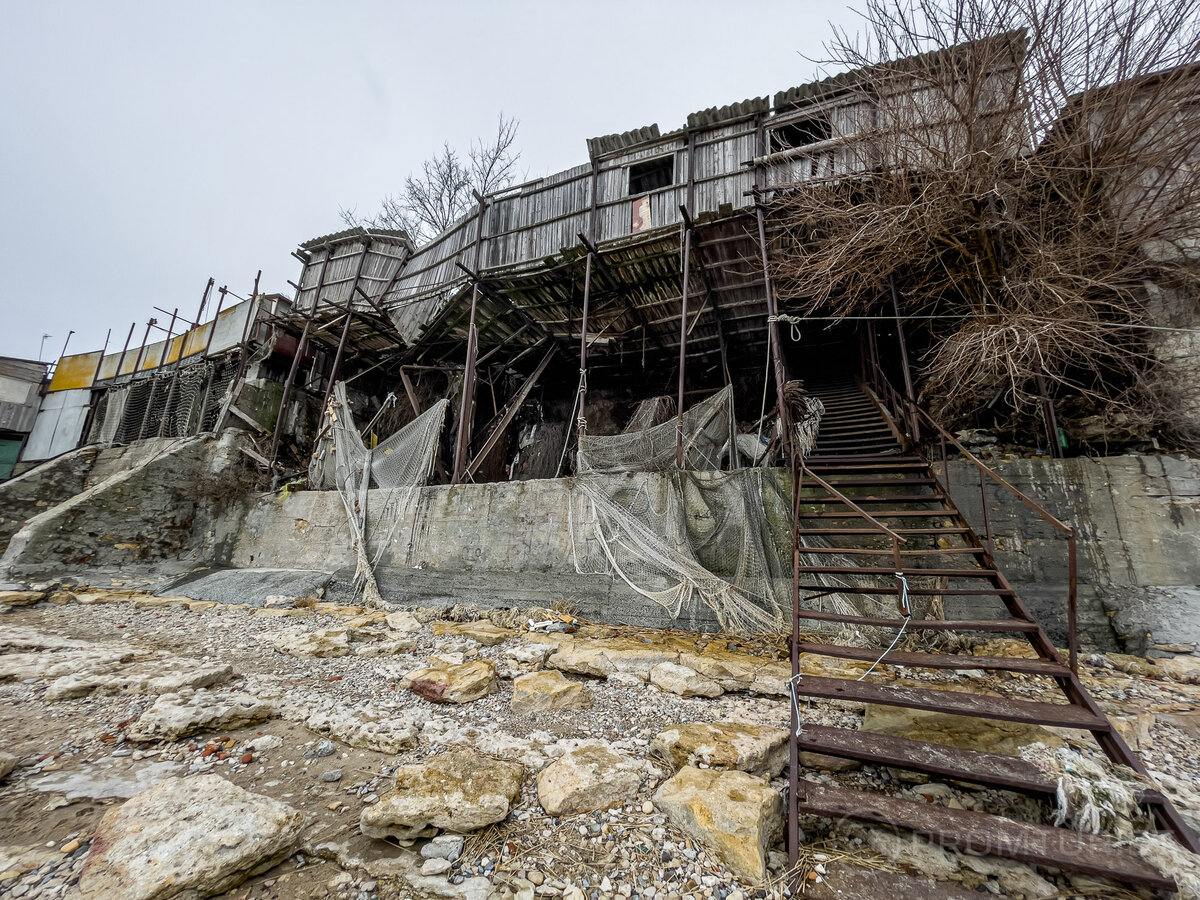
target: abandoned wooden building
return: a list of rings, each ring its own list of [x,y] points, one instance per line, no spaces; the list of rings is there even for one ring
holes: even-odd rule
[[[922,741],[799,727],[800,698],[842,699],[1088,731],[1109,759],[1143,773],[1144,768],[1077,675],[1081,645],[1116,645],[1104,603],[1095,541],[1080,591],[1079,530],[1030,497],[1039,474],[1014,485],[918,403],[913,349],[895,292],[881,288],[873,316],[836,318],[800,314],[801,297],[783,296],[771,273],[789,238],[775,200],[810,186],[848,180],[887,164],[862,149],[882,104],[912,103],[912,88],[867,100],[852,73],[694,113],[675,131],[652,125],[587,140],[586,163],[481,197],[472,212],[419,247],[402,231],[356,227],[307,240],[295,251],[301,267],[293,299],[258,294],[205,318],[212,282],[193,321],[172,322],[162,342],[61,359],[51,388],[75,414],[45,456],[91,445],[192,437],[233,425],[249,436],[236,452],[259,479],[260,493],[197,497],[169,551],[204,572],[171,570],[173,592],[202,592],[246,571],[295,572],[378,602],[508,604],[565,595],[580,614],[605,621],[792,634],[791,848],[798,814],[888,822],[951,844],[1163,889],[1167,883],[1132,854],[1098,837],[1017,825],[983,812],[940,817],[918,807],[800,780],[797,759],[802,751],[870,761],[1046,797],[1055,789],[1017,761],[981,750],[945,753]],[[965,671],[987,668],[1047,679],[1059,693],[1054,703],[800,675],[799,653],[877,663]],[[97,565],[159,565],[169,555],[150,539],[125,539],[58,559]],[[16,533],[4,559],[14,573],[39,573],[38,538],[59,540],[63,520],[38,516]],[[938,637],[957,633],[1025,638],[1033,658],[938,652]],[[1147,790],[1140,799],[1162,827],[1193,851],[1200,843],[1166,796]],[[1041,427],[1026,442],[1047,465],[1064,455],[1063,431],[1047,394]],[[1020,77],[1020,42],[1006,35],[1010,63],[992,73],[1002,86]],[[70,511],[71,532],[109,533],[76,506]],[[1005,153],[1035,152],[1028,133],[1011,135]],[[921,649],[892,649],[905,633],[925,638]],[[1000,568],[1025,566],[1016,587]],[[1196,584],[1175,573],[1153,584]]]

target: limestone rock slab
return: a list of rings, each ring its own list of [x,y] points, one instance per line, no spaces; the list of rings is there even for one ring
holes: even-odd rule
[[[923,741],[966,749],[985,749],[989,752],[1012,756],[1019,755],[1020,748],[1036,742],[1042,742],[1053,748],[1066,745],[1062,739],[1048,730],[1039,726],[1020,723],[1004,722],[920,710],[870,704],[865,709],[862,731]]]
[[[722,695],[724,691],[719,683],[700,674],[691,668],[670,662],[656,664],[650,671],[649,676],[650,682],[665,691],[687,698],[700,696],[714,698]]]
[[[538,798],[543,808],[551,815],[569,815],[609,808],[623,804],[636,794],[642,782],[642,765],[636,760],[600,745],[587,745],[567,752],[539,773],[537,781]]]
[[[106,694],[152,694],[176,693],[182,690],[208,687],[228,679],[233,673],[232,666],[205,664],[193,659],[170,658],[137,662],[112,672],[82,672],[59,677],[48,686],[46,694],[47,700],[62,700],[86,696],[93,693]]]
[[[421,697],[432,702],[448,702],[461,704],[480,699],[497,691],[497,673],[493,663],[485,658],[456,665],[441,664],[436,667],[419,669],[409,673],[401,682],[401,687],[409,690]]]
[[[224,730],[260,723],[275,714],[274,704],[241,692],[221,693],[202,689],[197,691],[162,695],[130,726],[126,733],[129,740],[142,741],[173,740],[203,731]]]
[[[474,751],[450,751],[432,757],[421,763],[402,766],[396,772],[394,789],[382,797],[379,802],[365,808],[360,816],[360,830],[366,835],[379,838],[392,837],[403,841],[431,835],[438,830],[460,833],[468,833],[504,819],[519,795],[524,776],[524,767],[520,764],[491,758]]]
[[[350,645],[351,637],[350,629],[342,627],[321,629],[311,631],[304,629],[291,629],[266,636],[265,640],[278,651],[301,658],[331,658],[349,655],[351,651]]]
[[[510,709],[514,715],[524,716],[554,711],[580,710],[590,708],[593,702],[591,691],[583,684],[569,680],[556,670],[546,670],[519,676],[513,682],[514,691]]]
[[[472,622],[463,623],[436,621],[431,624],[432,633],[436,636],[460,636],[472,639],[486,646],[494,646],[516,636],[514,632],[500,627],[487,620],[481,620]]]
[[[337,708],[316,712],[305,721],[306,727],[318,733],[325,733],[350,746],[385,753],[397,753],[415,746],[420,732],[413,721],[392,711],[368,706],[354,708]]]
[[[739,771],[702,770],[687,765],[660,787],[655,796],[655,804],[680,830],[706,847],[728,868],[741,878],[760,882],[767,876],[766,851],[781,833],[783,821],[783,800],[764,780]]]
[[[740,770],[756,776],[773,777],[779,774],[787,763],[787,731],[766,726],[734,722],[711,723],[694,723],[679,725],[659,733],[651,742],[651,749],[670,761],[675,769],[702,764],[711,769]]]
[[[170,897],[203,897],[230,889],[255,872],[271,867],[293,852],[304,816],[292,807],[242,789],[214,774],[166,779],[104,814],[79,880],[78,895],[83,900],[153,900]]]

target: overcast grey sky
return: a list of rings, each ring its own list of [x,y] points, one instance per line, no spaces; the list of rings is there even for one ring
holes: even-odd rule
[[[290,294],[300,266],[288,253],[304,240],[340,228],[339,205],[367,212],[445,141],[460,147],[493,128],[499,111],[520,120],[521,167],[532,178],[585,162],[587,138],[657,122],[665,131],[682,125],[688,112],[774,92],[812,79],[831,22],[853,26],[856,17],[839,3],[793,2],[452,2],[157,2],[11,2],[3,5],[0,57],[0,355],[36,358],[42,333],[50,333],[42,358],[56,358],[71,328],[70,353],[101,348],[108,328],[118,352],[134,319],[139,339],[155,305],[193,316],[208,276],[245,296],[261,267],[263,290]]]

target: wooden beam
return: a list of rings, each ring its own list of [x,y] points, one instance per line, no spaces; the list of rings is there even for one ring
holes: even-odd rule
[[[492,432],[483,446],[466,468],[464,477],[470,477],[482,463],[493,449],[535,385],[557,350],[557,345],[551,344],[546,354],[509,403],[496,427]]]

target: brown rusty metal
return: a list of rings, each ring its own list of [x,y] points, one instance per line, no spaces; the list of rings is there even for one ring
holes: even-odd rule
[[[805,724],[798,739],[801,750],[881,765],[908,769],[943,778],[948,778],[1041,795],[1055,795],[1058,781],[1048,777],[1034,765],[1018,757],[1007,756],[850,729]]]
[[[1174,891],[1175,883],[1139,856],[1134,849],[1117,845],[1113,840],[1064,829],[1019,822],[985,814],[953,809],[932,804],[847,790],[804,781],[799,805],[802,812],[837,819],[851,819],[888,827],[898,827],[931,839],[937,844],[964,852],[995,855],[1030,864],[1060,868],[1166,891]]]
[[[692,237],[691,223],[687,218],[686,209],[682,209],[685,219],[682,227],[684,232],[683,243],[679,362],[676,431],[676,468],[683,468],[683,427],[688,321],[688,303],[690,264]]]

